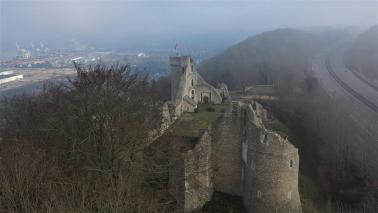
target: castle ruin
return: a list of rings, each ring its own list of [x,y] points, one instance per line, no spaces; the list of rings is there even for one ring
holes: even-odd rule
[[[216,89],[204,81],[198,73],[192,59],[187,56],[170,57],[172,73],[172,90],[171,113],[173,125],[181,118],[183,112],[194,113],[199,104],[222,104],[224,111],[216,121],[205,129],[199,130],[198,136],[191,138],[185,137],[180,141],[181,145],[177,146],[180,154],[170,158],[169,175],[169,191],[177,200],[177,212],[190,212],[201,208],[207,201],[211,200],[212,194],[214,190],[242,197],[246,210],[251,213],[288,212],[302,212],[298,188],[298,182],[299,160],[298,149],[294,147],[286,137],[267,127],[272,118],[262,105],[255,101],[246,102],[232,101],[226,85],[222,84]]]
[[[217,89],[209,84],[201,77],[197,71],[194,63],[192,58],[188,56],[175,56],[170,58],[171,74],[171,99],[174,106],[174,117],[178,117],[184,112],[194,112],[194,110],[197,106],[198,103],[211,104],[220,104],[225,102],[229,97],[227,86],[224,84],[219,84]]]

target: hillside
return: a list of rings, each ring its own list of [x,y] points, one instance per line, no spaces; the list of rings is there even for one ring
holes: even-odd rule
[[[364,75],[369,79],[373,79],[378,80],[378,25],[373,27],[372,27],[360,35],[358,37],[347,51],[345,59],[346,65],[351,69],[355,71],[359,72]]]
[[[217,82],[225,82],[232,88],[239,88],[244,85],[257,84],[268,84],[277,83],[278,76],[286,73],[283,78],[287,78],[287,82],[291,81],[295,81],[293,74],[295,73],[295,78],[300,78],[306,72],[310,58],[314,50],[314,43],[312,35],[303,31],[292,29],[279,29],[273,31],[262,33],[239,43],[213,58],[203,62],[200,69],[204,78],[212,83]]]

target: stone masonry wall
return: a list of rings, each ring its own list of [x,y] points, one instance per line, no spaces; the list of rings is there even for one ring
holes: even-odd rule
[[[203,97],[207,97],[207,100],[212,103],[218,104],[222,103],[222,97],[219,90],[215,88],[204,80],[197,71],[194,63],[193,59],[188,56],[176,56],[174,57],[170,57],[171,73],[171,100],[175,107],[175,116],[178,117],[185,111],[189,111],[189,108],[193,108],[193,106],[185,105],[184,107],[183,98],[187,97],[191,99],[196,103],[200,103],[204,102],[205,98]],[[227,88],[224,84],[222,92],[225,94],[229,94]]]
[[[189,212],[193,210],[201,208],[206,202],[210,201],[213,192],[212,171],[212,165],[210,160],[211,154],[211,137],[208,131],[205,131],[200,138],[197,145],[195,146],[193,150],[190,150],[184,154],[185,174],[185,201],[184,212]]]
[[[211,200],[213,190],[212,173],[211,152],[211,144],[212,140],[208,130],[205,130],[196,143],[195,147],[178,154],[170,158],[169,181],[169,191],[177,199],[177,207],[176,212],[180,213],[185,212],[190,212],[200,208],[207,202]]]
[[[286,139],[282,138],[279,134],[265,128],[263,123],[266,118],[266,112],[258,103],[254,111],[250,104],[246,109],[245,117],[246,121],[245,123],[246,133],[244,140],[246,145],[245,149],[246,156],[243,163],[244,183],[244,188],[243,197],[244,203],[249,212],[263,213],[268,212],[301,212],[301,206],[298,189],[298,182],[299,160],[298,150]]]
[[[264,123],[268,118],[266,110],[259,103],[248,104],[234,101],[229,104],[223,116],[218,119],[212,128],[203,132],[194,147],[185,151],[177,158],[171,160],[170,177],[170,191],[178,200],[178,207],[177,212],[190,212],[200,208],[211,199],[213,189],[225,193],[242,196],[246,208],[250,213],[281,212],[285,213],[292,212],[298,213],[302,212],[298,188],[299,155],[297,149],[285,138],[273,131],[265,128]]]
[[[214,126],[213,137],[213,145],[212,143],[213,151],[214,185],[216,190],[235,195],[241,195],[242,193],[241,174],[242,176],[241,165],[242,161],[241,156],[241,144],[240,133],[241,129],[240,106],[237,102],[232,102],[227,108],[224,114]]]

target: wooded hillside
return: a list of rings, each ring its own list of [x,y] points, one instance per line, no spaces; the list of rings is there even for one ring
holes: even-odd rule
[[[279,84],[279,76],[286,78],[291,78],[294,74],[298,77],[303,76],[307,69],[308,63],[313,52],[314,46],[311,35],[303,31],[292,29],[280,29],[274,31],[266,32],[247,39],[234,46],[217,56],[204,62],[200,68],[201,74],[212,83],[219,82],[225,82],[232,88],[240,88],[244,85],[259,84]]]
[[[355,71],[359,72],[364,75],[368,78],[378,80],[378,25],[373,27],[372,27],[363,33],[356,39],[351,47],[348,51],[346,55],[345,60],[346,65]]]

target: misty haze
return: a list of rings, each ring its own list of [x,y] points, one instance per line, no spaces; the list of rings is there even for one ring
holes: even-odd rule
[[[0,0],[0,212],[108,212],[159,213],[163,212],[226,213],[377,213],[378,207],[378,0],[253,0],[247,1],[219,0],[153,0],[147,1],[111,0]]]

